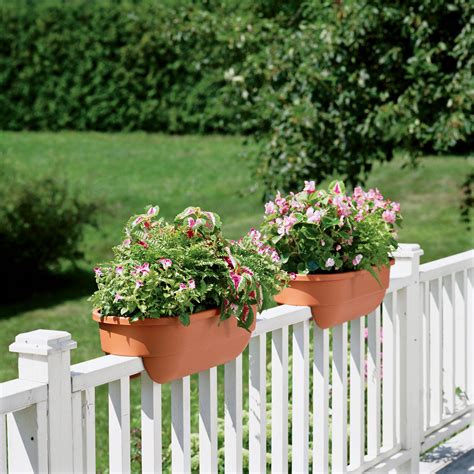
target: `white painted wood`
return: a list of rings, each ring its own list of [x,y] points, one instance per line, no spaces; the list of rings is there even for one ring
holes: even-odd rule
[[[259,473],[266,472],[266,338],[264,334],[255,338],[251,339],[249,346],[249,473]]]
[[[309,327],[310,321],[309,320],[293,325],[293,366],[292,389],[292,473],[308,472],[309,426]]]
[[[380,404],[381,384],[380,376],[381,372],[380,359],[381,348],[380,337],[381,333],[380,328],[380,309],[378,308],[367,317],[368,337],[367,370],[367,448],[369,459],[378,456],[380,449],[380,435],[381,429],[380,416],[381,402]]]
[[[73,435],[72,439],[73,449],[73,471],[76,473],[85,472],[84,463],[83,429],[82,410],[82,392],[73,392],[72,397]]]
[[[316,324],[313,326],[314,336],[313,384],[313,472],[317,473],[328,472],[329,452],[329,330],[319,328]]]
[[[443,378],[442,370],[443,364],[443,340],[442,336],[443,332],[441,280],[439,278],[429,283],[429,290],[430,294],[429,298],[430,318],[430,352],[429,356],[430,362],[430,411],[429,426],[436,425],[442,420],[443,401],[443,396],[442,394],[443,386],[442,382]]]
[[[108,387],[109,409],[109,469],[111,473],[130,473],[130,386],[129,377],[126,376],[109,383]]]
[[[347,469],[347,322],[333,328],[333,340],[332,387],[332,473],[344,473]]]
[[[472,342],[474,339],[474,269],[472,268],[466,271],[465,278],[466,311],[466,391],[471,404],[474,400],[474,351]]]
[[[272,401],[271,410],[272,424],[271,455],[272,457],[271,470],[273,474],[277,474],[288,472],[288,327],[283,327],[272,332]]]
[[[454,326],[454,311],[453,282],[453,275],[442,278],[443,325],[443,397],[444,405],[443,416],[454,414],[455,381],[454,377],[455,375],[454,358],[455,342],[454,337],[455,333]]]
[[[190,377],[188,376],[181,379],[173,381],[171,384],[172,404],[172,473],[185,473],[190,472],[191,468],[190,430]]]
[[[147,473],[162,473],[162,417],[161,394],[161,384],[152,381],[145,370],[141,375],[141,431],[142,453],[142,472]]]
[[[83,444],[85,451],[85,458],[84,463],[87,473],[96,473],[96,444],[95,421],[95,388],[88,388],[82,392],[83,438]]]
[[[41,330],[41,329],[17,335],[14,343],[10,345],[10,351],[19,353],[18,367],[20,379],[48,384],[48,423],[49,469],[54,472],[69,472],[73,470],[72,421],[72,409],[70,363],[70,351],[78,345],[71,339],[71,335],[64,331]]]
[[[7,453],[6,430],[6,415],[1,414],[0,417],[0,473],[7,473]]]
[[[71,366],[72,387],[72,391],[78,391],[83,390],[112,382],[126,376],[128,377],[141,372],[144,370],[142,359],[139,357],[129,357],[110,355],[105,356],[79,363]]]
[[[47,383],[29,381],[29,380],[14,379],[0,384],[0,414],[4,414],[26,408],[39,402],[47,400]]]
[[[309,307],[294,306],[286,305],[282,305],[262,312],[258,316],[256,328],[252,334],[252,338],[258,337],[263,334],[277,330],[312,318],[311,312]]]
[[[225,472],[234,473],[242,473],[242,355],[239,355],[236,359],[225,364],[225,395],[224,399],[225,417],[225,441],[224,445],[225,455]]]
[[[48,434],[47,411],[47,402],[43,401],[24,409],[11,413],[7,414],[7,436],[8,468],[10,473],[45,473],[50,472],[48,461]]]
[[[217,421],[217,368],[215,367],[199,373],[199,404],[200,408],[199,415],[199,447],[200,473],[213,473],[217,472],[218,462],[218,453],[217,434],[218,430]]]
[[[395,446],[396,442],[396,361],[395,327],[396,299],[393,294],[385,296],[382,308],[383,326],[383,344],[382,342],[383,351],[383,448],[387,450]]]
[[[468,250],[468,251],[426,263],[420,266],[420,281],[424,281],[431,280],[460,271],[462,271],[473,267],[474,255],[474,250]]]
[[[464,271],[455,273],[453,280],[454,290],[453,298],[454,302],[454,369],[455,401],[455,411],[465,406],[467,400],[465,396],[466,390],[466,340],[465,336],[466,332],[466,320],[465,316],[466,312],[465,304],[464,281]]]
[[[420,294],[422,309],[422,337],[421,341],[422,345],[422,362],[423,384],[423,419],[422,428],[420,434],[420,439],[423,440],[425,430],[429,428],[430,408],[430,329],[429,282],[420,283]],[[383,403],[385,404],[385,393]],[[385,348],[384,350],[384,357],[385,355]]]
[[[365,401],[364,397],[365,387],[365,343],[364,339],[365,317],[361,317],[350,322],[350,464],[351,468],[357,467],[362,465],[364,461],[365,447]]]

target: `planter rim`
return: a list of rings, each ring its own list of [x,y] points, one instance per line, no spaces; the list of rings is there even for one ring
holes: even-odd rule
[[[99,323],[104,324],[127,326],[145,326],[168,325],[177,325],[182,326],[182,325],[178,317],[172,317],[166,316],[158,318],[148,318],[132,322],[129,317],[119,316],[102,316],[98,309],[93,309],[92,316],[93,320]],[[219,315],[221,311],[217,308],[215,308],[191,314],[192,320],[202,320],[211,318]]]
[[[294,281],[331,281],[351,279],[356,277],[358,275],[365,273],[370,273],[366,270],[356,270],[354,271],[344,272],[340,273],[328,274],[297,274]],[[395,261],[394,259],[390,259],[389,265],[383,265],[379,268],[381,268],[394,265]],[[374,270],[378,267],[373,266]]]

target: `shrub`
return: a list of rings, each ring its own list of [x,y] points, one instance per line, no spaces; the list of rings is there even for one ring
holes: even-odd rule
[[[66,183],[52,178],[20,179],[8,173],[8,180],[4,179],[0,189],[0,200],[2,204],[0,211],[0,253],[2,257],[2,267],[5,271],[7,279],[12,282],[42,272],[57,269],[63,259],[75,261],[83,256],[79,248],[85,225],[94,225],[97,208],[96,204],[80,199],[75,192],[71,191]]]
[[[472,99],[472,34],[470,22],[472,7],[466,0],[439,1],[433,0],[386,3],[380,0],[370,0],[366,2],[307,2],[306,17],[294,30],[284,30],[275,26],[275,41],[246,56],[244,63],[235,65],[230,78],[236,89],[236,96],[246,97],[248,119],[242,126],[252,133],[261,146],[253,157],[256,169],[268,192],[297,190],[300,181],[314,179],[318,182],[333,175],[341,176],[353,186],[363,180],[376,161],[390,160],[397,148],[409,149],[413,157],[422,150],[440,152],[455,148],[472,148],[472,122],[470,118]]]
[[[216,307],[221,308],[221,319],[236,316],[239,326],[249,328],[254,320],[252,304],[260,311],[269,305],[273,295],[277,293],[287,281],[286,273],[280,270],[279,257],[274,250],[263,245],[254,232],[237,242],[229,242],[222,236],[219,216],[196,208],[188,208],[176,217],[173,225],[158,218],[158,207],[150,207],[147,213],[131,218],[125,229],[125,240],[114,249],[115,259],[111,262],[95,269],[98,289],[91,299],[95,308],[99,309],[103,315],[118,315],[138,319],[177,316],[184,325],[189,324],[191,314]]]

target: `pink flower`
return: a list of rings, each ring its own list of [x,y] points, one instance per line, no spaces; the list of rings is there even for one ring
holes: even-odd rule
[[[352,260],[352,264],[355,266],[359,265],[359,264],[361,261],[363,257],[361,254],[359,254]]]
[[[162,258],[158,260],[162,265],[164,269],[170,268],[169,267],[172,265],[172,261],[170,259],[164,258]]]
[[[188,218],[188,225],[190,229],[193,229],[194,225],[195,226],[197,222],[194,218],[189,217],[191,218]]]
[[[393,224],[396,220],[396,215],[394,211],[389,210],[385,210],[382,215],[382,217],[385,222]]]
[[[116,293],[114,299],[114,303],[115,303],[123,299],[123,297],[118,293]]]
[[[195,281],[192,279],[191,278],[188,282],[188,285],[190,289],[195,289],[196,287]]]
[[[271,257],[272,261],[277,262],[281,261],[280,260],[280,257],[278,253],[276,251],[272,251],[271,253]]]
[[[363,212],[364,211],[360,210],[355,217],[355,220],[358,222],[362,221],[364,218]]]
[[[142,275],[146,275],[150,273],[149,263],[146,262],[141,265],[135,267],[137,273],[141,273]]]
[[[270,201],[265,204],[265,214],[273,214],[276,210],[274,202]]]
[[[306,214],[308,222],[315,223],[319,223],[321,219],[321,212],[317,210],[315,211],[313,207],[309,207],[306,212]]]
[[[132,225],[135,226],[139,224],[139,223],[143,221],[144,218],[141,216],[137,217],[133,222]]]
[[[96,267],[94,269],[95,274],[99,277],[103,275],[103,273],[101,269],[102,268]]]
[[[400,212],[400,203],[396,202],[392,202],[391,205],[392,210],[395,212]]]
[[[297,274],[293,272],[290,272],[289,274],[290,280],[294,281],[295,279],[296,281],[297,275]]]
[[[188,288],[187,287],[186,283],[180,283],[179,288],[180,290],[184,290]]]
[[[148,216],[152,216],[156,215],[158,211],[156,207],[152,207],[148,210],[147,214]]]
[[[143,286],[143,281],[139,280],[138,279],[135,283],[135,288],[137,289]]]
[[[341,250],[341,245],[337,244],[335,248],[336,252],[337,251]]]
[[[124,269],[123,270],[123,266],[117,266],[115,270],[116,274],[118,274],[118,275],[122,274]]]
[[[326,261],[325,266],[326,268],[330,268],[334,266],[335,264],[335,263],[334,259],[330,258],[329,257]]]
[[[230,275],[234,285],[235,290],[238,290],[239,285],[242,279],[243,278],[239,275],[233,272],[231,272]]]
[[[122,246],[123,245],[126,247],[130,247],[131,243],[131,239],[126,239],[122,242]]]
[[[278,233],[284,235],[288,235],[290,230],[297,221],[296,217],[292,214],[290,216],[286,216],[284,217],[282,226],[278,229]]]
[[[305,191],[308,193],[312,193],[316,191],[315,182],[316,181],[305,181],[304,191]]]
[[[278,207],[282,207],[286,205],[287,205],[286,199],[282,197],[280,192],[278,191],[275,199],[275,203]]]

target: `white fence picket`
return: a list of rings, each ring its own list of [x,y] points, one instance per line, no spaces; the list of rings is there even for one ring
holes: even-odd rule
[[[162,424],[161,401],[161,385],[153,381],[144,370],[141,375],[141,432],[142,454],[142,472],[147,473],[162,473]]]
[[[171,404],[172,426],[172,437],[171,441],[172,447],[172,473],[186,473],[191,471],[190,422],[190,377],[188,376],[181,379],[176,380],[171,383]]]
[[[365,318],[361,317],[351,321],[350,326],[350,465],[354,468],[361,466],[364,462],[365,446],[365,399],[364,395],[365,391],[365,343],[364,338]]]
[[[129,377],[123,377],[118,380],[108,383],[109,393],[109,468],[111,473],[130,473],[130,381]]]
[[[264,334],[252,338],[249,345],[249,473],[259,473],[266,472],[266,336]]]
[[[424,439],[424,432],[429,428],[430,416],[430,324],[430,302],[429,281],[420,283],[420,297],[422,308],[422,358],[423,388],[423,422],[421,428],[420,438]],[[384,405],[385,403],[385,395],[384,397]]]
[[[272,426],[271,453],[271,469],[273,474],[278,474],[288,471],[288,372],[288,327],[286,326],[272,332],[272,406],[271,410]]]
[[[369,457],[376,457],[380,451],[380,400],[381,382],[380,378],[381,370],[380,358],[381,348],[380,337],[381,333],[380,318],[380,308],[378,308],[367,317],[368,337],[367,372],[367,451]]]
[[[347,469],[347,323],[340,324],[332,329],[333,339],[332,388],[332,473],[344,473]]]
[[[6,435],[7,437],[6,428],[6,415],[2,414],[0,416],[0,473],[7,473],[7,448]]]
[[[242,355],[239,355],[235,360],[228,362],[225,366],[225,440],[224,446],[225,454],[225,472],[239,473],[242,472]]]
[[[454,413],[455,382],[454,377],[455,372],[454,357],[455,343],[454,339],[455,331],[453,286],[453,275],[449,275],[442,279],[443,335],[443,390],[444,406],[443,415],[448,416]]]
[[[199,373],[199,447],[200,473],[213,473],[217,472],[218,462],[217,427],[217,368],[215,367]]]
[[[442,305],[441,278],[437,278],[436,280],[429,282],[430,286],[430,296],[429,300],[430,314],[430,385],[430,426],[435,426],[441,421],[443,410],[443,393],[442,395],[443,386],[442,382],[443,378],[443,340],[442,336],[443,332]]]
[[[454,306],[454,339],[455,343],[454,354],[454,365],[455,369],[454,380],[456,389],[455,400],[455,410],[460,409],[464,407],[466,403],[465,393],[466,389],[466,341],[465,337],[466,331],[466,317],[465,319],[466,310],[465,306],[466,302],[466,296],[464,292],[464,284],[465,272],[457,272],[454,276],[454,292],[453,296]]]
[[[90,388],[82,391],[73,392],[72,397],[73,435],[73,456],[74,472],[96,473],[95,438],[95,388]]]
[[[320,329],[317,325],[314,325],[314,341],[313,380],[313,473],[328,472],[329,454],[329,354],[329,330]]]
[[[474,269],[472,268],[465,272],[465,284],[466,306],[466,354],[466,394],[469,401],[474,401],[474,347],[473,349],[474,332]]]
[[[393,294],[388,294],[385,298],[382,309],[383,325],[383,341],[382,345],[383,349],[383,365],[382,369],[383,379],[383,445],[384,449],[390,449],[396,445],[396,425],[395,421],[396,409],[396,387],[397,383],[396,376],[396,362],[395,325],[396,299]]]
[[[292,390],[292,471],[296,473],[308,471],[309,418],[309,327],[310,321],[306,320],[293,326],[293,367]]]

